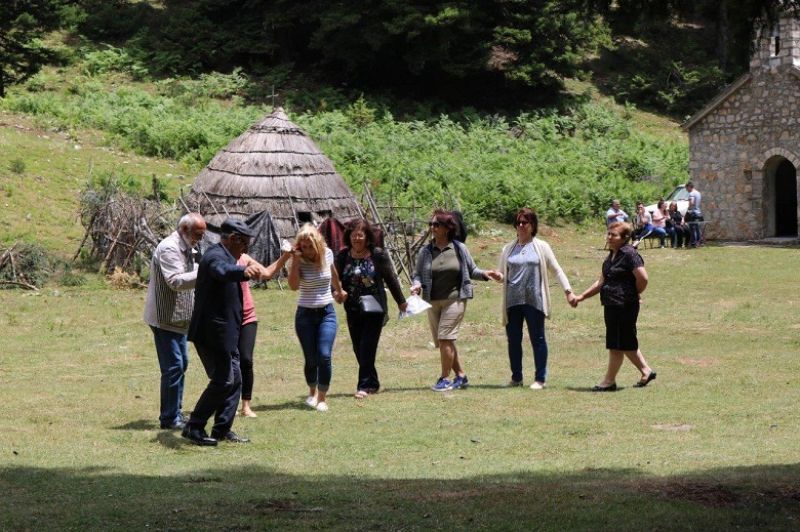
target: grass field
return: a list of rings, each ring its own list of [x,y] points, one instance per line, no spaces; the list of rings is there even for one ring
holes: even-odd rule
[[[800,390],[797,385],[800,321],[800,278],[797,273],[798,248],[710,246],[697,250],[643,250],[651,281],[640,318],[640,338],[645,356],[660,376],[650,387],[634,390],[637,373],[628,363],[619,376],[621,392],[597,395],[587,390],[602,377],[606,360],[600,303],[596,298],[573,310],[559,297],[547,327],[551,356],[547,390],[501,388],[509,378],[504,335],[499,322],[499,287],[479,283],[459,343],[472,386],[466,390],[436,395],[428,389],[438,375],[438,352],[429,347],[425,319],[392,320],[383,334],[378,360],[384,391],[364,401],[353,400],[356,370],[343,322],[336,343],[329,413],[322,414],[301,407],[305,389],[301,355],[292,327],[296,294],[273,288],[254,292],[259,321],[254,402],[258,419],[237,419],[234,429],[252,438],[252,444],[199,448],[188,444],[176,433],[157,429],[158,371],[151,335],[141,318],[145,292],[112,290],[99,280],[79,289],[48,287],[37,293],[0,290],[0,402],[6,409],[0,423],[0,529],[237,530],[285,529],[384,530],[464,529],[543,530],[584,529],[660,530],[683,529],[796,529],[800,524]],[[560,228],[542,231],[577,290],[594,280],[604,254],[598,230]],[[511,229],[495,227],[467,242],[479,265],[492,266]],[[206,382],[199,361],[192,349],[185,401],[190,410]],[[525,357],[526,383],[533,377],[529,345]]]

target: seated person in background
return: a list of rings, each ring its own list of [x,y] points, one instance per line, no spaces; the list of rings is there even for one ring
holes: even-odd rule
[[[666,211],[666,208],[664,200],[660,200],[657,205],[657,209],[650,212],[653,229],[653,234],[657,235],[659,239],[661,248],[663,248],[665,243],[665,238],[667,237],[668,233],[666,226],[666,222],[668,218]]]
[[[671,242],[673,248],[681,248],[686,242],[686,247],[688,247],[690,239],[690,231],[688,226],[685,222],[683,217],[678,209],[677,203],[673,201],[670,203],[668,211],[670,219],[672,225]]]
[[[636,207],[636,214],[634,218],[634,225],[635,229],[634,234],[634,239],[631,244],[635,248],[638,246],[642,239],[643,239],[653,232],[652,218],[650,214],[646,211],[642,202],[637,202]]]
[[[606,214],[606,222],[607,226],[613,223],[618,222],[624,222],[628,221],[628,216],[621,208],[619,200],[615,199],[611,201],[611,206],[608,210]]]

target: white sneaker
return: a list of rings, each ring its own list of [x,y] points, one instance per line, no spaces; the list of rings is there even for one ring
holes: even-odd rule
[[[535,390],[541,390],[545,388],[547,383],[541,382],[536,381],[530,385],[530,389]]]
[[[324,401],[317,403],[316,405],[316,410],[320,412],[325,412],[329,410],[329,408],[326,402]]]
[[[310,407],[311,408],[316,408],[318,405],[318,401],[316,396],[308,396],[305,401],[306,405]]]

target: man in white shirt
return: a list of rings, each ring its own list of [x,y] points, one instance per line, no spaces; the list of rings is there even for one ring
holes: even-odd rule
[[[188,213],[180,219],[177,230],[162,240],[154,251],[150,267],[150,278],[145,306],[144,319],[153,332],[161,374],[159,422],[162,429],[182,429],[186,421],[181,413],[185,373],[188,366],[187,334],[194,303],[194,291],[198,264],[193,247],[201,240],[206,229],[206,223],[200,214]]]
[[[606,218],[607,226],[612,223],[619,222],[625,222],[629,220],[628,216],[621,208],[619,200],[615,199],[611,203],[611,208],[609,208],[606,214]]]
[[[696,190],[692,181],[686,182],[686,189],[689,194],[689,205],[687,211],[686,219],[690,229],[691,237],[691,247],[698,247],[701,243],[701,234],[699,222],[704,221],[701,209],[701,202],[702,196],[700,192]]]

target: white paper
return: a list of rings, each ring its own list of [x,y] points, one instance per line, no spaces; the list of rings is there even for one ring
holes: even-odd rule
[[[423,300],[419,295],[413,295],[406,299],[407,307],[405,312],[400,312],[397,319],[401,319],[419,314],[424,312],[432,306]]]

